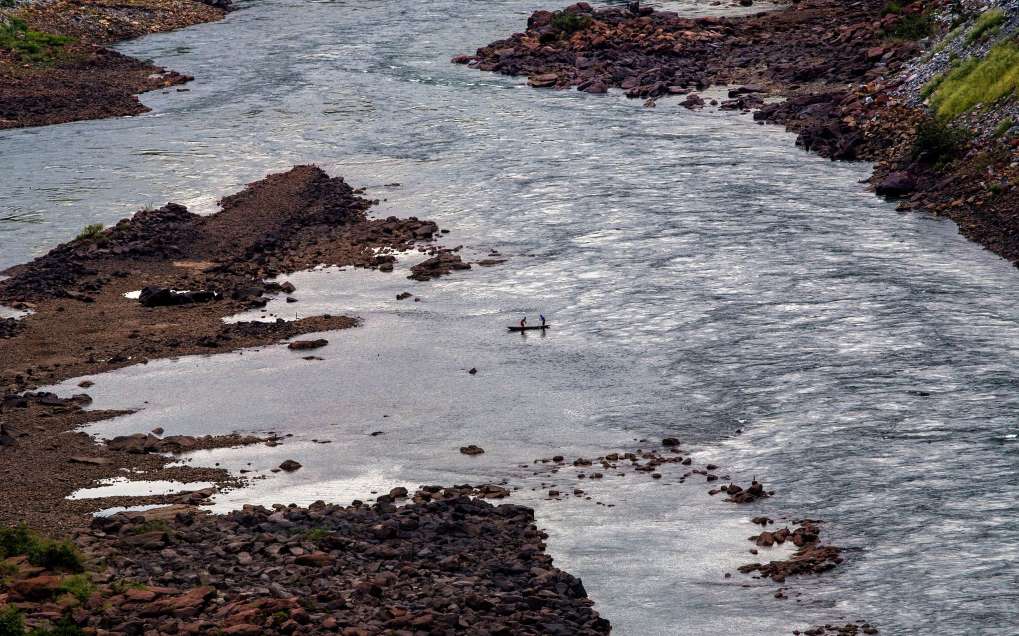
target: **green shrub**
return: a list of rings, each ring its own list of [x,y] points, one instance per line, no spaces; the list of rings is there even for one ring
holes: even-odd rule
[[[928,118],[918,124],[916,130],[916,136],[912,151],[913,158],[926,161],[930,163],[940,163],[950,159],[964,148],[968,140],[968,134],[964,131],[951,126],[942,121],[935,118]]]
[[[95,239],[99,237],[104,229],[104,225],[98,223],[86,225],[76,237],[78,241]]]
[[[1009,41],[993,47],[984,58],[972,58],[948,72],[931,94],[931,104],[939,117],[951,120],[981,103],[992,103],[1005,96],[1014,92],[1019,84],[1019,47]]]
[[[1006,133],[1015,125],[1015,120],[1010,117],[1006,117],[998,124],[993,133],[993,137],[997,138],[1002,136]]]
[[[16,607],[12,606],[8,606],[0,612],[0,636],[25,636],[25,631],[24,623],[20,613]]]
[[[903,6],[898,2],[893,0],[888,2],[882,10],[882,15],[896,14],[901,14]]]
[[[324,539],[331,534],[329,531],[322,528],[314,528],[305,532],[304,535],[305,540],[316,543]]]
[[[985,35],[996,30],[1004,22],[1006,17],[1002,9],[995,8],[980,15],[967,35],[966,40],[967,44],[971,44],[975,42]]]
[[[21,60],[32,62],[49,62],[53,60],[63,46],[72,40],[68,37],[31,30],[24,21],[16,18],[10,18],[9,24],[0,24],[0,49],[9,50]]]
[[[932,34],[933,30],[933,22],[930,16],[926,14],[909,14],[901,17],[890,31],[886,31],[886,35],[894,39],[905,40],[920,40]]]
[[[592,19],[590,15],[561,12],[555,15],[552,20],[551,26],[557,30],[567,35],[571,35],[576,32],[587,29],[592,24]]]
[[[68,578],[63,581],[60,590],[73,596],[77,599],[82,602],[86,601],[91,595],[94,589],[91,581],[87,576],[79,574]]]
[[[76,548],[69,541],[57,541],[45,539],[35,534],[22,524],[16,527],[0,529],[0,560],[13,556],[26,555],[31,564],[53,570],[59,569],[75,572],[83,571],[82,559]]]

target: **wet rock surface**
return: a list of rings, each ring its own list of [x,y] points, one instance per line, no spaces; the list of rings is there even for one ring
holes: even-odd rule
[[[739,567],[741,573],[757,572],[761,577],[768,578],[777,583],[784,583],[787,577],[827,572],[842,563],[841,548],[821,544],[819,522],[811,520],[799,521],[800,526],[793,529],[783,528],[776,531],[767,531],[750,538],[757,546],[768,547],[789,541],[799,548],[790,558],[766,563],[754,563]]]
[[[466,270],[471,268],[470,264],[463,261],[461,256],[453,250],[441,250],[438,254],[412,267],[409,278],[414,280],[425,281],[440,277],[449,274],[454,271]]]
[[[507,504],[497,506],[459,494],[398,508],[391,503],[343,507],[319,502],[307,508],[277,506],[272,509],[250,506],[224,516],[207,516],[183,509],[173,515],[156,511],[142,515],[121,514],[95,520],[89,530],[79,532],[75,540],[95,570],[87,574],[95,589],[85,600],[67,599],[59,592],[62,572],[46,573],[16,563],[16,574],[0,585],[0,593],[16,599],[31,624],[43,624],[63,614],[82,627],[126,634],[395,634],[399,633],[542,634],[608,634],[610,625],[595,612],[580,580],[556,568],[545,551],[545,534],[536,528],[531,509]]]

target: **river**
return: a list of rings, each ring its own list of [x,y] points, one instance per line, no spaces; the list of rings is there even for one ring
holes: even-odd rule
[[[509,262],[422,284],[405,280],[405,263],[394,273],[328,270],[294,274],[299,303],[269,305],[278,316],[344,311],[366,319],[361,328],[330,334],[320,362],[305,361],[281,348],[149,363],[94,378],[95,408],[140,408],[139,413],[95,426],[102,436],[164,428],[167,434],[271,430],[295,435],[283,445],[201,453],[193,461],[255,470],[266,478],[216,499],[219,510],[250,502],[348,501],[397,485],[508,480],[518,501],[535,507],[557,565],[581,577],[600,611],[620,634],[782,634],[817,623],[865,619],[891,634],[1012,634],[1019,620],[1016,559],[1019,547],[1016,409],[1019,404],[1019,279],[1011,265],[961,238],[948,221],[898,212],[861,186],[867,165],[828,162],[794,148],[792,136],[739,114],[687,111],[668,99],[649,109],[614,92],[606,96],[532,90],[521,81],[450,64],[448,59],[521,28],[538,1],[307,2],[263,0],[217,23],[125,43],[120,50],[198,77],[187,90],[144,95],[152,114],[0,133],[0,268],[23,261],[95,222],[112,223],[139,208],[173,200],[212,213],[217,199],[270,172],[313,162],[384,201],[375,212],[434,219],[476,259],[494,248]],[[627,476],[580,484],[593,498],[546,501],[547,482],[573,489],[572,468],[551,478],[523,466],[551,454],[597,455],[673,434],[743,484],[755,475],[778,493],[769,501],[741,508],[709,496],[704,482]],[[846,563],[832,574],[788,581],[788,601],[772,598],[778,586],[729,572],[750,561],[750,516],[823,519],[827,539],[846,548]],[[504,325],[542,311],[555,326],[544,338],[506,335]],[[266,472],[291,457],[305,466],[291,476]],[[489,451],[477,458],[463,457],[456,448],[474,442]],[[420,295],[421,303],[394,300],[404,289]],[[704,12],[712,8],[671,2],[670,8]]]

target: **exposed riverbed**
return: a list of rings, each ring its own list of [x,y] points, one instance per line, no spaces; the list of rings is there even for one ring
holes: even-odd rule
[[[521,489],[514,499],[536,507],[558,565],[583,579],[599,610],[621,634],[781,633],[813,623],[863,618],[894,634],[963,633],[1010,634],[1016,621],[1016,431],[1019,279],[1010,265],[962,239],[948,222],[898,213],[860,186],[866,166],[830,163],[795,150],[790,136],[733,114],[688,111],[665,99],[653,110],[621,97],[533,91],[519,81],[451,65],[447,59],[520,28],[537,2],[458,3],[439,0],[419,3],[259,2],[219,23],[131,42],[121,50],[198,77],[188,92],[146,95],[150,115],[1,134],[0,267],[23,261],[95,222],[110,223],[142,206],[173,200],[211,212],[215,199],[271,171],[310,161],[387,200],[377,214],[417,215],[454,230],[444,242],[499,252],[510,261],[426,284],[411,283],[403,273],[329,271],[294,275],[299,303],[269,305],[278,315],[344,312],[365,317],[363,327],[333,334],[315,362],[280,348],[149,364],[94,378],[94,407],[143,409],[94,428],[102,436],[164,428],[169,435],[271,430],[295,435],[282,446],[205,452],[193,458],[268,477],[219,498],[217,505],[363,498],[392,486],[504,479]],[[542,482],[576,485],[570,469],[550,480],[519,466],[557,453],[595,455],[673,433],[742,482],[756,474],[779,493],[769,502],[739,509],[707,495],[708,484],[628,475],[582,485],[593,501],[544,502]],[[775,585],[723,574],[750,560],[751,515],[820,517],[832,542],[851,548],[837,573],[788,583],[801,597],[774,600]],[[555,326],[546,337],[507,335],[505,325],[542,310]],[[266,472],[291,457],[305,466],[289,476]],[[461,456],[457,447],[473,443],[488,450],[478,459]],[[420,295],[422,302],[394,299],[404,289]]]

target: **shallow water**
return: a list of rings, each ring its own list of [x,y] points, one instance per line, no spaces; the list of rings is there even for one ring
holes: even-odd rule
[[[810,623],[863,618],[894,634],[1012,634],[1017,620],[1017,448],[1019,278],[1008,264],[960,238],[948,222],[898,213],[856,183],[869,173],[865,165],[833,164],[797,151],[790,136],[740,115],[687,111],[664,99],[654,110],[620,97],[530,90],[520,81],[452,66],[447,59],[517,29],[540,3],[517,0],[477,3],[432,0],[417,3],[259,2],[219,23],[131,42],[122,49],[200,78],[185,91],[146,95],[150,116],[0,133],[4,161],[0,206],[20,220],[0,220],[0,267],[21,261],[93,222],[112,222],[139,207],[174,200],[211,212],[215,199],[270,171],[312,161],[387,200],[377,212],[432,218],[453,231],[445,243],[499,250],[510,262],[425,284],[408,282],[404,272],[318,272],[295,274],[297,305],[271,304],[270,313],[342,311],[365,317],[364,327],[330,334],[317,362],[280,348],[149,364],[94,378],[94,408],[144,408],[92,429],[103,436],[165,428],[168,434],[268,431],[295,434],[284,445],[197,453],[189,461],[257,471],[252,487],[218,497],[220,510],[240,503],[364,498],[395,485],[506,480],[521,489],[513,498],[536,506],[558,564],[582,577],[597,606],[621,634],[782,634]],[[744,483],[755,473],[780,495],[764,504],[738,508],[709,497],[704,483],[625,476],[580,485],[597,501],[544,502],[544,477],[519,466],[553,454],[599,454],[674,433]],[[722,574],[749,560],[750,516],[825,518],[831,539],[851,549],[839,573],[788,583],[793,600],[772,599],[776,586]],[[554,325],[546,337],[507,335],[505,325],[542,310]],[[305,466],[291,475],[267,472],[288,457]],[[480,458],[463,457],[456,449],[472,442],[487,449]],[[415,292],[422,302],[394,300],[403,289]],[[553,481],[573,487],[572,468]]]

